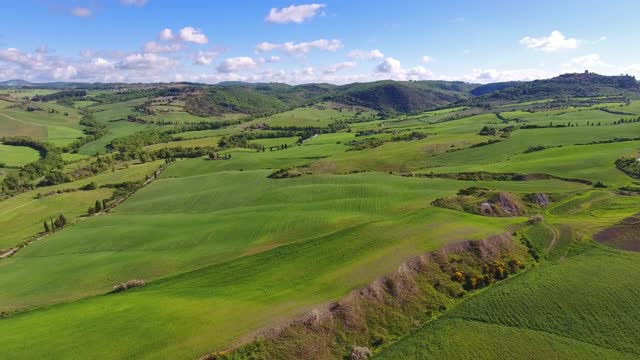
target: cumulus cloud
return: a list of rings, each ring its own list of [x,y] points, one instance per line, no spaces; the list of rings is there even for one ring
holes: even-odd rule
[[[394,58],[387,57],[375,69],[377,73],[382,74],[387,78],[398,80],[421,80],[433,77],[433,73],[425,68],[420,66],[408,69],[403,68],[400,61]]]
[[[148,0],[120,0],[120,2],[122,5],[129,6],[134,6],[141,7],[147,4]]]
[[[92,10],[88,8],[84,7],[77,7],[70,10],[71,15],[78,17],[90,17],[92,14]]]
[[[421,58],[421,63],[426,64],[431,63],[434,59],[430,56],[426,56],[426,55]]]
[[[165,57],[152,53],[136,53],[106,52],[96,53],[86,49],[78,58],[70,58],[57,56],[41,51],[27,52],[14,48],[0,49],[0,78],[18,78],[33,81],[86,81],[117,82],[121,81],[134,82],[144,82],[167,81],[179,64],[177,60]]]
[[[384,58],[384,53],[381,51],[377,49],[372,50],[368,51],[357,49],[349,52],[348,56],[354,59],[365,60],[381,59]]]
[[[121,69],[142,69],[146,70],[151,69],[167,69],[176,65],[178,61],[152,53],[135,53],[125,56],[116,66]]]
[[[521,44],[529,48],[546,52],[553,52],[566,49],[574,49],[578,47],[578,40],[574,38],[568,38],[558,30],[553,30],[549,36],[537,37],[525,37],[520,40]]]
[[[388,57],[381,63],[376,67],[376,71],[382,73],[399,73],[402,71],[402,67],[400,61],[394,58]]]
[[[217,71],[223,73],[229,73],[246,70],[254,68],[258,66],[259,62],[250,57],[235,57],[229,58],[224,60],[223,63],[218,66]]]
[[[206,35],[202,33],[199,29],[195,29],[194,27],[189,26],[181,29],[179,33],[179,39],[186,42],[192,42],[198,44],[208,44],[208,39]]]
[[[174,35],[171,29],[169,28],[165,28],[158,34],[158,38],[161,40],[165,41],[169,41],[174,39]]]
[[[334,39],[332,40],[322,39],[313,41],[296,43],[292,42],[278,43],[263,42],[257,45],[255,49],[256,53],[262,53],[274,51],[280,51],[289,55],[296,55],[305,54],[314,49],[334,52],[343,47],[342,41]]]
[[[324,74],[334,74],[340,71],[352,68],[358,65],[356,64],[358,63],[351,61],[346,61],[348,62],[337,63],[339,64],[334,64],[329,66],[325,69],[323,71]]]
[[[151,41],[146,43],[144,47],[144,51],[148,53],[176,52],[182,50],[182,45],[179,43],[174,43],[166,44],[158,43],[154,41]]]
[[[279,9],[277,8],[272,8],[269,13],[269,14],[265,19],[266,22],[279,24],[294,23],[301,23],[308,19],[310,19],[317,15],[320,9],[321,9],[327,6],[324,4],[308,4],[304,5],[292,5],[288,7]]]
[[[91,64],[97,68],[101,68],[112,69],[114,66],[114,62],[111,61],[100,57],[98,57],[91,60]]]
[[[193,60],[193,64],[198,65],[210,65],[217,56],[220,53],[217,51],[198,51],[194,57]]]
[[[52,74],[53,78],[57,80],[68,80],[74,78],[77,74],[77,70],[74,66],[70,65],[65,65],[67,66],[58,67],[53,69]]]

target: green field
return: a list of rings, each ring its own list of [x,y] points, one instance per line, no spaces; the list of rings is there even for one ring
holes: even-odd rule
[[[6,108],[0,108],[0,129],[3,136],[26,136],[41,140],[45,140],[58,145],[66,145],[83,136],[79,122],[79,116],[73,113],[72,109],[65,108],[55,105],[49,105],[42,107],[45,109],[54,109],[61,113],[49,113],[45,111],[39,111],[29,112],[18,109]],[[66,117],[63,112],[70,112]]]
[[[5,145],[0,143],[0,162],[6,166],[13,167],[21,166],[35,161],[39,159],[39,153],[35,150],[28,147],[20,146],[15,146]]]

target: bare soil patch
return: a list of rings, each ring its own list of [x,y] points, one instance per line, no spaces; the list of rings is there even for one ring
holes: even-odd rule
[[[621,249],[633,251],[640,251],[640,213],[638,213],[621,221],[620,223],[601,231],[594,236],[594,239],[599,242],[605,244]]]

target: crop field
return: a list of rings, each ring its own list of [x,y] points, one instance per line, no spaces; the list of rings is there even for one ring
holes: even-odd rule
[[[30,112],[18,109],[8,108],[0,108],[0,129],[3,136],[26,136],[51,142],[57,145],[65,145],[83,136],[79,123],[79,116],[71,110],[54,105],[48,105],[41,111],[36,111]],[[58,112],[56,113],[48,113],[47,108]],[[68,116],[63,114],[68,110]]]
[[[93,155],[97,153],[102,153],[106,151],[108,145],[116,138],[123,137],[142,130],[153,127],[153,125],[146,125],[125,121],[119,121],[115,122],[112,122],[108,124],[109,131],[106,135],[95,141],[87,143],[79,149],[79,153],[86,155]]]
[[[0,163],[10,167],[15,167],[20,166],[36,161],[39,157],[39,153],[35,150],[28,147],[20,146],[15,146],[5,145],[0,143]]]

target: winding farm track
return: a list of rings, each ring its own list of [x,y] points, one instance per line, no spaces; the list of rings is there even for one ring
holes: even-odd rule
[[[34,124],[23,120],[20,120],[8,115],[0,113],[0,115],[10,119],[11,120],[17,121],[26,124],[32,125]]]
[[[4,215],[11,212],[23,207],[30,204],[31,203],[37,200],[38,199],[34,199],[24,204],[20,205],[16,207],[5,211],[1,213],[0,214],[0,215]]]
[[[553,236],[552,240],[545,252],[545,255],[549,253],[554,246],[556,245],[558,236],[557,235],[556,229],[545,222],[543,222],[544,226],[546,227],[552,232]]]

